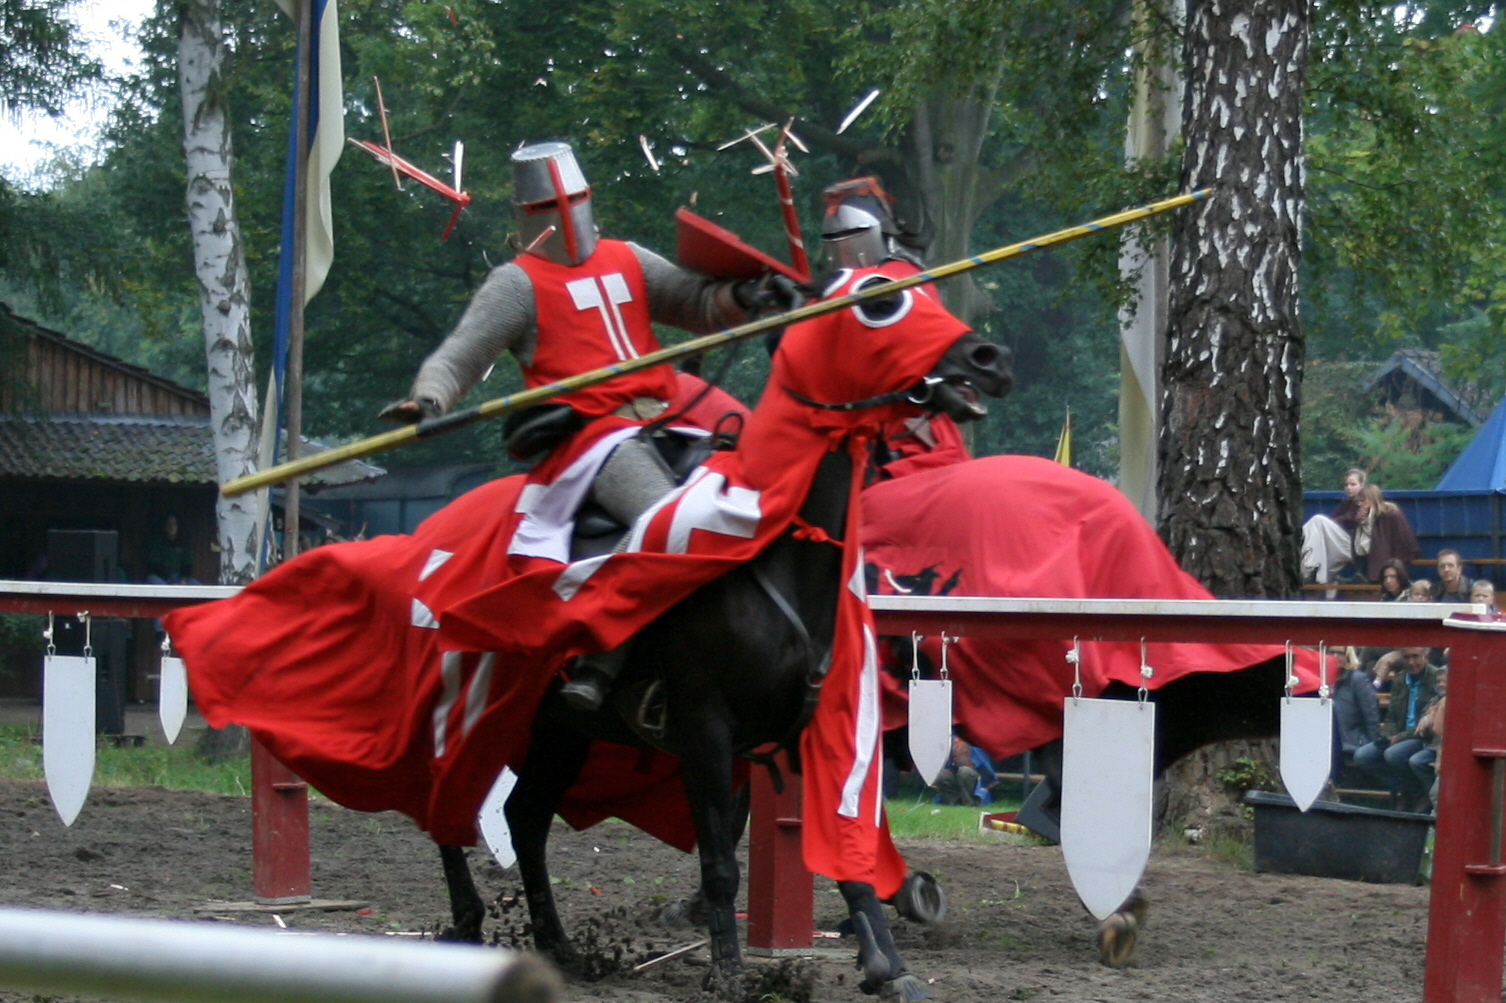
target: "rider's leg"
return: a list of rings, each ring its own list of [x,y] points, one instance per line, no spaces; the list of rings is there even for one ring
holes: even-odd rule
[[[673,475],[653,445],[641,437],[626,440],[616,447],[602,466],[592,486],[591,499],[622,524],[631,525],[645,510],[675,487]],[[570,669],[570,680],[562,687],[561,695],[575,708],[586,711],[599,710],[607,692],[626,660],[628,645],[616,649],[580,657]]]

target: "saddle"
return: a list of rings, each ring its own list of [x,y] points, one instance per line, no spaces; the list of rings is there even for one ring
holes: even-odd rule
[[[701,436],[690,435],[671,429],[649,425],[639,435],[653,446],[671,474],[675,485],[681,485],[714,452],[735,447],[736,435],[722,432]],[[572,561],[610,553],[630,528],[593,501],[587,500],[576,515],[570,555]]]

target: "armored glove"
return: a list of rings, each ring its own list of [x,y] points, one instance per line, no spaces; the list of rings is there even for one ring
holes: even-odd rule
[[[794,283],[782,274],[770,272],[757,279],[743,281],[734,286],[733,293],[738,303],[751,314],[759,314],[771,312],[786,312],[800,306],[802,298]]]
[[[440,416],[444,410],[438,402],[430,398],[421,397],[416,399],[406,399],[394,402],[384,407],[379,413],[379,418],[402,424],[413,424]]]

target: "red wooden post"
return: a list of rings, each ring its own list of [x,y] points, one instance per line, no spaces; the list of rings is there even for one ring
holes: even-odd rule
[[[1503,972],[1503,939],[1506,935],[1506,863],[1503,859],[1502,814],[1506,804],[1506,660],[1501,657],[1500,635],[1462,628],[1449,650],[1448,709],[1445,720],[1427,942],[1424,993],[1424,1003],[1500,1003]]]
[[[251,745],[253,870],[253,895],[262,904],[294,904],[312,900],[309,858],[307,785],[253,738]]]
[[[772,957],[804,953],[811,948],[813,928],[813,876],[804,866],[801,845],[801,809],[800,778],[791,774],[783,752],[778,756],[785,781],[784,793],[776,795],[767,770],[754,766],[748,779],[751,786],[748,879],[748,953]]]

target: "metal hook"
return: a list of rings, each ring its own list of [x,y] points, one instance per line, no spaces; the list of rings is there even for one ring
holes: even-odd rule
[[[922,637],[918,632],[912,630],[912,679],[920,680],[919,653],[919,647]]]
[[[950,642],[959,640],[959,638],[951,637],[944,630],[941,635],[941,653],[940,678],[949,680],[948,650],[948,646]]]
[[[1071,649],[1066,655],[1067,662],[1073,666],[1074,679],[1071,691],[1074,700],[1080,700],[1083,692],[1081,681],[1081,650],[1079,638],[1074,636]]]
[[[88,610],[81,611],[76,614],[77,618],[85,627],[86,632],[83,650],[83,657],[88,658],[92,657],[92,619]]]
[[[1327,677],[1327,651],[1326,640],[1320,640],[1318,645],[1319,659],[1319,672],[1320,686],[1318,692],[1320,700],[1326,701],[1330,698],[1331,692]]]
[[[1147,655],[1147,646],[1146,641],[1143,636],[1140,640],[1140,673],[1142,681],[1137,694],[1140,703],[1145,704],[1148,699],[1148,681],[1153,677],[1153,668],[1148,664]]]
[[[55,654],[56,650],[54,640],[54,614],[50,609],[47,615],[48,619],[47,626],[42,635],[47,642],[46,649],[46,653],[50,656]]]
[[[1294,671],[1294,650],[1291,640],[1286,640],[1285,645],[1285,680],[1284,693],[1286,698],[1290,699],[1293,695],[1293,689],[1298,681]]]

